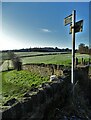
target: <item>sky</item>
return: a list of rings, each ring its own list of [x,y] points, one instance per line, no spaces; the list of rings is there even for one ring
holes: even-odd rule
[[[83,20],[83,31],[78,33],[76,33],[76,48],[78,48],[78,45],[81,43],[85,43],[83,44],[89,45],[89,2],[2,2],[2,34],[0,42],[0,50],[20,49],[24,48],[43,47],[49,47],[68,48],[72,49],[72,36],[70,33],[69,35],[70,25],[64,26],[64,18],[70,15],[70,13],[71,15],[73,10],[76,10],[76,22],[80,20]]]
[[[89,2],[91,0],[2,0],[0,1],[7,2]]]

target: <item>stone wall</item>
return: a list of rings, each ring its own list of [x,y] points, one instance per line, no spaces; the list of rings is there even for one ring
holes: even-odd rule
[[[43,84],[38,88],[32,90],[25,94],[23,98],[22,98],[20,102],[19,101],[12,104],[14,105],[10,106],[7,110],[3,110],[2,115],[2,120],[32,120],[34,118],[37,120],[43,120],[46,115],[46,113],[47,113],[49,109],[53,109],[53,108],[56,104],[56,103],[58,104],[60,100],[61,105],[62,104],[63,104],[67,98],[66,97],[67,93],[68,95],[68,91],[66,91],[67,86],[66,82],[68,78],[65,77],[62,82],[61,80],[58,82],[56,81],[48,83]]]
[[[42,76],[47,76],[56,75],[57,77],[62,76],[66,76],[67,75],[71,76],[71,68],[70,67],[66,67],[63,65],[49,64],[45,64],[41,63],[43,64],[27,64],[23,66],[24,71],[25,70],[28,70],[34,73],[40,74]],[[88,65],[78,65],[76,66],[74,72],[75,70],[75,83],[78,79],[79,81],[79,83],[83,84],[84,83],[85,85],[85,81],[87,84],[88,81],[89,67]]]
[[[85,89],[86,87],[86,90],[89,85],[89,66],[87,65],[83,66],[85,65],[78,65],[76,69],[75,70],[75,77],[76,81],[79,81],[80,86],[84,88]]]
[[[42,76],[49,76],[54,75],[54,74],[58,76],[63,76],[61,75],[65,74],[69,72],[70,74],[70,69],[69,69],[65,67],[63,66],[65,65],[48,64],[42,64],[44,63],[40,64],[29,64],[23,65],[23,69],[26,70],[28,70],[34,73],[40,74]]]

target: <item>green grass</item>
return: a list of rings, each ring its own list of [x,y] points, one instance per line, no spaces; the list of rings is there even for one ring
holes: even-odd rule
[[[71,54],[59,54],[55,55],[50,55],[40,56],[30,57],[26,57],[22,58],[22,60],[23,64],[32,63],[39,63],[52,64],[57,64],[66,65],[70,65],[71,63]],[[83,54],[76,54],[76,56],[79,60],[80,63],[82,58],[83,57],[87,62],[89,58],[89,55]]]
[[[34,74],[28,71],[23,71],[25,70],[20,71],[12,70],[14,71],[2,72],[2,91],[0,91],[1,92],[2,92],[3,99],[2,102],[3,104],[12,98],[16,98],[18,99],[22,97],[25,93],[33,87],[37,87],[41,84],[50,80],[49,79],[48,77],[41,77],[40,75]]]
[[[14,52],[15,55],[16,53],[16,55],[21,57],[25,56],[36,55],[42,55],[48,54],[52,53],[50,54],[57,53],[61,53],[59,52]],[[7,52],[0,52],[0,59],[5,60],[9,59],[8,58],[8,56]]]
[[[37,55],[41,54],[41,55],[50,53],[54,53],[52,52],[14,52],[16,55],[21,56],[28,56],[33,55]]]
[[[0,101],[2,101],[2,73],[0,73]],[[0,104],[1,106],[1,102]]]
[[[62,58],[62,55],[51,55],[41,56],[31,57],[27,58],[29,57],[23,58],[22,59],[23,64],[30,63],[39,63],[52,64],[66,64],[68,60],[69,61],[70,61],[70,57],[66,59],[65,57],[68,55],[65,56],[65,53]]]

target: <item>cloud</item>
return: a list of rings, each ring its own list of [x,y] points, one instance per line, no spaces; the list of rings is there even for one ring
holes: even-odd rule
[[[40,29],[43,31],[41,32],[46,32],[47,33],[52,32],[50,30],[43,28],[45,29]]]

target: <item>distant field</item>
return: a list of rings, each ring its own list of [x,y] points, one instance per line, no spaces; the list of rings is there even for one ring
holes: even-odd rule
[[[58,52],[55,53],[55,54],[51,52],[18,52],[14,53],[18,55],[20,56],[21,56],[21,58],[22,64],[37,63],[53,64],[57,64],[66,65],[68,66],[71,65],[71,56],[72,58],[71,54],[62,54]],[[2,67],[3,70],[7,70],[8,69],[8,65],[9,63],[9,67],[10,69],[12,67],[12,63],[10,59],[8,64],[8,60],[6,59],[5,59],[3,63],[0,67],[0,72]],[[80,60],[78,61],[81,62],[81,59],[84,58],[86,62],[87,61],[89,60],[89,55],[76,53],[76,57]],[[3,54],[3,58],[8,58],[7,57],[7,54],[5,54],[7,53]],[[35,55],[33,56],[29,57],[31,56],[29,55]],[[24,57],[25,56],[27,57]]]
[[[61,54],[63,55],[60,54],[58,55],[50,55],[40,56],[28,57],[22,58],[22,60],[23,64],[30,63],[39,63],[52,64],[67,64],[67,62],[70,62],[71,55],[69,54]]]
[[[26,57],[30,56],[35,55],[41,55],[52,54],[56,53],[54,54],[60,54],[62,52],[14,52],[15,54],[21,57],[28,56]],[[3,53],[0,52],[0,59],[5,59],[3,60],[8,59],[8,56],[7,52]]]
[[[58,54],[54,55],[50,55],[40,56],[29,57],[25,57],[21,59],[23,63],[23,64],[32,63],[39,63],[52,64],[57,64],[66,65],[70,65],[71,63],[71,56],[72,58],[71,54]],[[87,62],[89,58],[89,55],[83,54],[76,54],[76,56],[79,60],[80,63],[82,58],[84,58]]]
[[[53,54],[55,52],[15,52],[16,55],[21,56],[25,56],[36,55],[40,55],[47,54],[51,54],[49,53]]]

